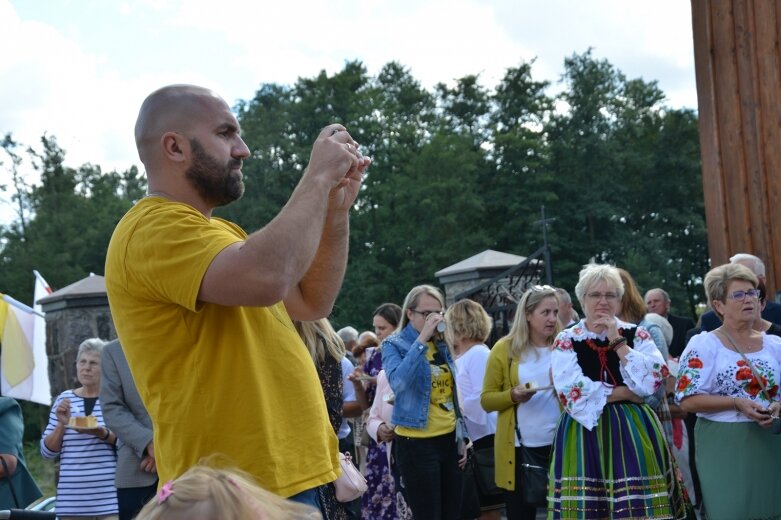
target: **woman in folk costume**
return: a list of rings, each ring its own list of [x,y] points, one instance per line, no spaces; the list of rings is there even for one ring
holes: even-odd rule
[[[645,329],[616,318],[625,288],[616,268],[606,265],[588,264],[581,272],[575,292],[586,316],[582,321],[557,335],[552,356],[553,381],[560,401],[566,413],[561,418],[555,435],[549,486],[549,518],[607,518],[682,519],[688,517],[691,510],[658,419],[651,408],[643,402],[643,398],[656,392],[669,372],[662,356]]]

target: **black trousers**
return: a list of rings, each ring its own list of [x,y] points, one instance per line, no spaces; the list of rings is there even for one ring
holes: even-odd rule
[[[396,452],[396,460],[401,483],[405,491],[406,499],[415,519],[436,520],[456,520],[460,518],[462,475],[458,467],[458,456],[454,431],[450,433],[432,438],[414,438],[397,435],[394,441]]]
[[[157,489],[157,481],[154,484],[146,487],[126,488],[117,488],[118,510],[119,520],[133,520],[140,510],[148,501],[154,497]]]

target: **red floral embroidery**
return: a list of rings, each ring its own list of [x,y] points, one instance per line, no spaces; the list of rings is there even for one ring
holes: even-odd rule
[[[562,392],[560,392],[558,397],[562,407],[566,408],[567,406],[567,400],[565,394]]]
[[[638,329],[636,333],[636,336],[642,340],[646,340],[650,338],[650,334],[644,329]]]
[[[670,374],[668,367],[665,365],[663,365],[661,369],[661,374],[662,378],[667,378]]]
[[[767,390],[771,398],[775,397],[778,393],[779,389],[779,385],[775,385]]]
[[[745,361],[744,360],[741,360],[737,361],[737,366],[742,367],[746,366],[747,365]]]
[[[689,359],[688,363],[688,367],[698,369],[703,367],[703,363],[700,359],[696,357],[693,357]]]
[[[574,387],[570,390],[569,395],[569,397],[571,401],[575,402],[581,398],[582,392],[580,388],[578,387]]]
[[[554,344],[554,348],[564,351],[572,350],[573,348],[573,343],[571,340],[567,339],[557,339]]]
[[[736,380],[740,381],[745,380],[750,380],[754,377],[753,376],[751,369],[748,367],[744,367],[739,369],[736,373]]]
[[[756,397],[761,390],[761,386],[760,385],[755,378],[752,378],[748,385],[746,386],[746,390],[752,397]],[[765,382],[765,378],[763,378],[763,382]]]
[[[689,385],[691,383],[691,379],[687,376],[683,375],[685,376],[681,376],[678,380],[677,387],[677,391],[680,392],[684,391]]]

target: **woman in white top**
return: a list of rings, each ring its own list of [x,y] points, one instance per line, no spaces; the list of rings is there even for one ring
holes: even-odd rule
[[[467,432],[472,442],[475,451],[486,450],[493,451],[497,417],[497,412],[485,412],[480,403],[480,399],[487,362],[490,352],[485,342],[491,332],[492,321],[481,305],[469,299],[465,299],[457,302],[446,311],[446,338],[452,348],[456,369],[456,385]],[[502,495],[490,495],[478,485],[477,489],[481,512],[480,520],[499,520],[504,503]]]
[[[555,429],[561,413],[551,382],[551,345],[560,327],[558,319],[559,304],[554,288],[547,286],[534,286],[524,293],[518,305],[510,333],[496,343],[490,353],[486,369],[481,400],[482,407],[488,411],[498,411],[495,448],[496,474],[496,484],[507,490],[505,501],[508,520],[533,520],[536,516],[536,506],[524,502],[521,490],[521,446],[549,457]]]
[[[754,330],[752,326],[759,308],[757,279],[753,272],[739,264],[727,264],[712,269],[703,280],[710,307],[723,319],[722,326],[711,332],[703,332],[692,338],[681,357],[675,396],[683,409],[698,415],[695,431],[696,458],[704,505],[709,519],[774,518],[781,516],[781,479],[778,475],[778,458],[781,453],[781,437],[767,431],[781,408],[778,392],[781,378],[781,338]]]

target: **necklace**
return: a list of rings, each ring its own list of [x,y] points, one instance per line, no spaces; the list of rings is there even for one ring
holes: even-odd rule
[[[608,354],[612,349],[609,344],[602,346],[597,345],[593,339],[589,338],[585,340],[586,345],[593,351],[597,353],[600,365],[600,381],[603,386],[608,386],[606,376],[609,376],[613,386],[617,386],[618,383],[615,377],[609,369],[607,359]]]
[[[715,331],[722,334],[730,343],[734,351],[738,353],[742,353],[740,348],[738,347],[737,343],[726,331],[722,326]],[[751,353],[755,348],[750,345],[745,348],[745,351]]]

